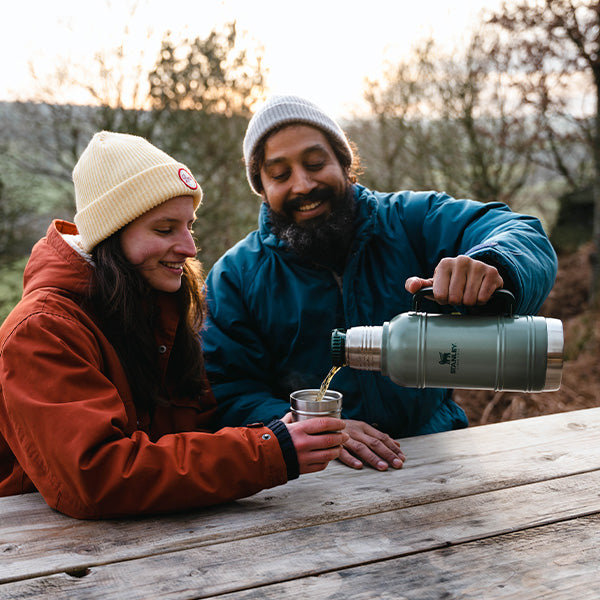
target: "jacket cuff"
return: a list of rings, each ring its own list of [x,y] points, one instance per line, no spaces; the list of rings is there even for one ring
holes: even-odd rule
[[[286,426],[281,420],[277,419],[270,422],[267,426],[275,435],[278,441],[286,464],[288,481],[299,477],[299,464],[297,454],[292,439]]]

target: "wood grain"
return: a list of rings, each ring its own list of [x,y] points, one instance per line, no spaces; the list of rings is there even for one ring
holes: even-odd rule
[[[317,586],[313,597],[376,598],[393,598],[512,597],[477,595],[477,584],[490,593],[508,593],[510,586],[494,583],[497,569],[515,569],[513,562],[502,568],[505,555],[503,543],[534,558],[535,543],[526,544],[526,540],[551,538],[557,553],[562,544],[563,561],[589,550],[578,542],[582,522],[587,524],[587,539],[597,542],[600,530],[596,513],[600,513],[600,408],[401,440],[409,461],[401,471],[352,470],[340,464],[331,464],[327,470],[227,505],[183,514],[100,522],[75,520],[50,510],[37,493],[0,499],[0,598],[93,598],[114,599],[230,597],[296,597],[295,593]],[[428,587],[412,580],[401,596],[397,588],[411,567],[434,578],[442,557],[450,557],[447,580],[456,582],[449,596],[426,595]],[[495,547],[499,567],[490,567],[492,577],[469,583],[468,572],[476,570],[479,553],[493,555]],[[598,582],[585,567],[573,573],[574,581]],[[534,569],[526,560],[518,572],[529,581]],[[556,556],[542,569],[564,570]],[[550,579],[562,594],[565,584],[557,574]],[[580,591],[575,583],[573,598],[591,597]],[[369,578],[379,591],[368,597]],[[539,582],[526,590],[538,594]]]

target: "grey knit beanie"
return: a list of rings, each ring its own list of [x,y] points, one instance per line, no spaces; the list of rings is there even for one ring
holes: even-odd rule
[[[259,143],[273,129],[283,124],[300,123],[309,125],[319,128],[340,142],[349,164],[353,162],[353,155],[349,142],[338,123],[312,102],[297,96],[289,95],[278,95],[271,98],[254,114],[249,123],[243,143],[243,149],[248,181],[253,191],[258,194],[262,186],[257,175],[253,176],[251,172],[252,159]]]

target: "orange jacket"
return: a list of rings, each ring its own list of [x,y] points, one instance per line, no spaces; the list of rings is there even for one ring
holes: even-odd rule
[[[157,406],[150,428],[148,415],[137,414],[126,377],[116,353],[90,314],[81,307],[82,293],[87,287],[92,266],[62,238],[61,233],[77,234],[74,224],[56,220],[34,248],[24,274],[24,296],[0,328],[0,497],[37,490],[51,507],[77,518],[97,518],[188,509],[244,497],[287,481],[286,465],[275,433],[261,425],[224,429],[212,434],[211,425],[215,402],[211,393],[199,403],[188,398],[170,398],[169,406]],[[163,308],[164,318],[157,334],[158,346],[162,346],[161,367],[165,373],[177,323],[175,311]]]

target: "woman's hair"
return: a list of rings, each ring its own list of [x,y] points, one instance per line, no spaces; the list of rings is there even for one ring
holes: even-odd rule
[[[136,407],[146,409],[152,414],[155,404],[167,396],[158,366],[159,356],[155,336],[155,328],[159,315],[154,293],[135,265],[126,260],[121,248],[119,231],[101,242],[92,250],[92,257],[96,265],[90,290],[90,300],[104,332],[118,354],[128,379]],[[184,265],[180,289],[175,294],[181,317],[178,325],[169,363],[168,379],[175,386],[172,390],[179,395],[198,397],[207,391],[204,375],[204,365],[199,334],[205,317],[206,307],[202,290],[203,280],[201,265],[197,260],[188,258]]]
[[[348,152],[340,141],[323,129],[317,128],[323,133],[330,144],[335,155],[342,168],[346,173],[350,183],[356,183],[360,174],[362,173],[360,159],[356,145],[351,140],[347,140],[352,150],[353,155],[351,163],[347,158]],[[256,148],[251,156],[251,161],[249,167],[249,172],[252,180],[261,192],[263,188],[260,176],[260,171],[265,159],[265,144],[267,139],[273,134],[295,123],[286,122],[273,128],[257,143]],[[312,124],[307,126],[315,127]]]

